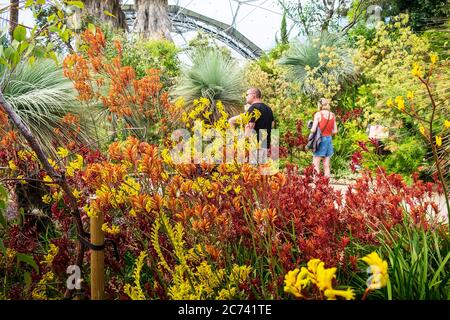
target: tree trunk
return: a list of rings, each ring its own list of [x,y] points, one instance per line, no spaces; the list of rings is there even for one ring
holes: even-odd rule
[[[19,12],[19,0],[10,0],[9,20],[9,33],[12,40],[13,38],[13,32],[15,28],[18,24]]]
[[[171,23],[168,14],[168,0],[135,0],[136,14],[136,21],[134,30],[145,37],[152,39],[161,39],[163,38],[171,40]]]
[[[113,27],[128,30],[127,26],[124,13],[121,8],[120,4],[120,0],[84,0],[84,5],[83,13],[94,17],[104,22],[111,24]],[[110,13],[115,17],[113,17],[105,13],[106,11]]]

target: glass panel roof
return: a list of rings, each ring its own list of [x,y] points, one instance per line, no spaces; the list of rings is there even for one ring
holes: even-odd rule
[[[265,51],[269,50],[275,46],[275,36],[279,33],[282,17],[282,11],[278,4],[278,0],[169,0],[169,5],[177,5],[218,21],[234,27],[238,31],[260,48]],[[178,45],[183,46],[191,39],[195,36],[196,32],[191,31],[181,34],[174,34],[173,39]],[[135,0],[124,0],[123,3],[128,4],[133,4]]]

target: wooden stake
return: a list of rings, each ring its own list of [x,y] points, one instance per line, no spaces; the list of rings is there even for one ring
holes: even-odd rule
[[[104,300],[104,250],[97,251],[95,250],[91,250],[91,300]],[[90,227],[91,243],[95,245],[104,245],[104,233],[101,229],[103,224],[103,213],[98,213],[97,217],[91,217],[90,222]]]

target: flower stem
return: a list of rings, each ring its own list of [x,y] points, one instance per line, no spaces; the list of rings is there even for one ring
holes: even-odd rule
[[[366,300],[367,297],[371,290],[369,289],[371,288],[366,288],[366,289],[361,299],[362,300]]]

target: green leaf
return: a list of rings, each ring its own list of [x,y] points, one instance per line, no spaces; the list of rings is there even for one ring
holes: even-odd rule
[[[29,44],[26,52],[24,55],[24,57],[26,57],[30,55],[34,49],[35,45],[32,43],[33,44]]]
[[[84,3],[81,1],[66,1],[66,4],[78,7],[78,8],[83,9],[84,7]]]
[[[17,25],[15,29],[14,28],[13,37],[14,39],[20,42],[25,40],[26,38],[26,31],[25,27],[21,25]]]
[[[10,59],[10,58],[13,54],[15,51],[16,50],[12,47],[7,47],[6,49],[5,47],[4,54],[4,55],[6,59]]]
[[[34,0],[26,0],[25,4],[25,8],[27,8],[33,5],[34,4]]]
[[[50,41],[47,45],[45,50],[48,52],[53,50],[54,46],[55,45],[51,42]]]
[[[31,279],[31,276],[30,271],[29,273],[28,271],[24,273],[24,280],[26,287],[27,290],[30,286],[32,281]]]
[[[23,262],[34,268],[37,273],[39,273],[39,268],[34,259],[31,255],[29,255],[21,253],[17,253],[17,262]]]
[[[15,51],[10,58],[10,59],[12,66],[13,66],[17,65],[20,61],[20,56],[18,52],[16,51]]]
[[[65,31],[61,32],[60,36],[61,38],[64,42],[68,42],[69,40],[69,30],[63,30]]]
[[[37,0],[36,3],[36,4],[40,5],[44,5],[46,2],[46,0]]]
[[[10,46],[16,50],[17,50],[17,49],[19,46],[20,42],[16,40],[12,40],[11,44]]]
[[[0,64],[6,66],[8,68],[10,68],[10,65],[8,61],[2,57],[0,57]]]
[[[29,59],[29,64],[32,65],[33,65],[35,61],[35,57],[33,56],[32,55]]]
[[[442,271],[445,270],[445,267],[447,263],[450,258],[450,251],[445,258],[441,263],[438,268],[438,269],[435,273],[431,281],[431,285],[433,285],[435,283],[439,276]]]
[[[1,251],[4,256],[6,255],[6,249],[5,247],[2,239],[0,239],[0,247]]]
[[[108,16],[113,17],[115,17],[115,15],[114,15],[110,12],[106,10],[104,10],[103,13]]]
[[[1,186],[0,187],[0,225],[5,229],[7,228],[7,224],[5,216],[7,204],[7,196],[6,189]]]
[[[54,60],[57,65],[58,63],[58,59],[54,51],[48,51],[47,53],[47,57],[53,60],[53,62]]]
[[[44,57],[45,53],[45,48],[41,46],[36,46],[34,50],[34,56],[35,54],[36,58],[40,58]]]
[[[8,193],[5,187],[1,185],[0,186],[0,199],[4,199],[6,201],[8,197]]]
[[[53,14],[47,17],[47,21],[50,23],[53,23],[55,21],[56,15],[57,14]]]
[[[48,28],[50,32],[59,33],[60,31],[60,30],[57,26],[53,25],[50,25],[52,26],[48,26],[50,27]]]
[[[87,29],[93,33],[95,34],[96,30],[96,28],[94,24],[90,23],[89,22]]]
[[[7,228],[7,224],[5,216],[4,217],[5,211],[0,209],[0,225],[5,229]]]
[[[28,48],[29,44],[28,42],[22,42],[19,47],[18,49],[18,53],[20,54],[25,50]]]

